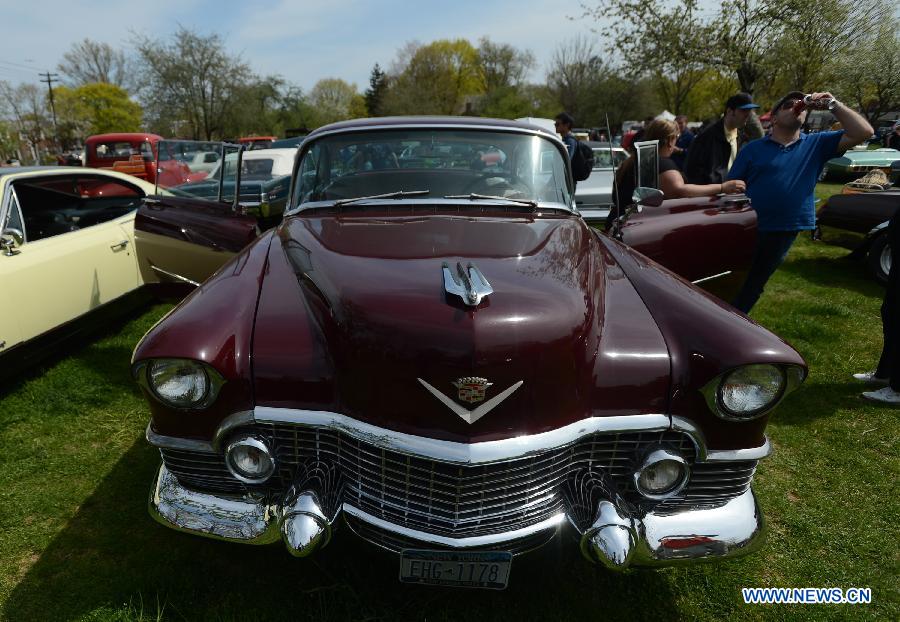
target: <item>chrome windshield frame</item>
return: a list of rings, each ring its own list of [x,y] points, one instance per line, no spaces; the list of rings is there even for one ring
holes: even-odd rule
[[[302,159],[315,143],[325,138],[343,134],[352,134],[373,132],[419,130],[468,131],[536,136],[547,140],[554,145],[566,162],[569,162],[568,149],[558,136],[554,136],[543,130],[523,125],[519,127],[481,124],[463,124],[418,122],[412,121],[404,124],[377,124],[361,126],[344,126],[326,130],[312,134],[302,142],[297,150],[292,172],[291,184],[288,195],[284,217],[291,216],[315,207],[322,207],[333,204],[335,201],[308,202],[301,205],[294,205],[297,176]],[[579,214],[575,208],[575,185],[571,172],[571,166],[566,166],[566,179],[567,189],[571,198],[571,205],[559,203],[548,204],[548,208],[563,209],[570,213]],[[459,203],[459,200],[447,199],[443,201]]]

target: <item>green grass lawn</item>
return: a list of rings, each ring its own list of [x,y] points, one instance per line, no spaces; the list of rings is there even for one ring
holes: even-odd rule
[[[862,265],[844,259],[847,250],[800,238],[753,312],[754,318],[788,340],[806,357],[812,371],[808,382],[781,405],[768,429],[775,453],[759,465],[755,486],[769,525],[768,542],[759,554],[730,562],[656,571],[636,570],[623,575],[611,574],[584,561],[568,537],[514,561],[509,589],[502,593],[402,586],[397,582],[397,559],[341,530],[326,549],[305,560],[294,559],[279,545],[258,548],[222,543],[177,533],[152,522],[146,511],[148,488],[160,457],[143,439],[148,411],[128,373],[133,344],[169,307],[161,304],[0,393],[0,609],[8,620],[418,620],[817,619],[900,619],[898,497],[900,411],[865,402],[849,374],[873,368],[881,347],[880,303],[884,291],[867,277]],[[744,587],[871,587],[873,605],[743,605],[739,588]]]

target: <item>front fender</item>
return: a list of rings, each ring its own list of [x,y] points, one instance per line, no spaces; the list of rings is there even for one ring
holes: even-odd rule
[[[216,369],[225,381],[217,399],[210,407],[202,410],[178,410],[167,407],[151,395],[147,394],[153,420],[152,427],[160,434],[210,439],[219,422],[227,415],[237,411],[251,409],[254,402],[251,363],[251,340],[260,288],[263,282],[272,232],[268,232],[227,263],[151,329],[135,348],[132,364],[155,358],[186,358],[204,362]]]

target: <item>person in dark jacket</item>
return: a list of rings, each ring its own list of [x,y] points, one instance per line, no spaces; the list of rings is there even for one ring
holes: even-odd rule
[[[854,374],[854,378],[865,383],[882,387],[880,389],[864,392],[863,397],[880,403],[900,406],[900,269],[896,262],[892,262],[881,312],[884,338],[882,353],[877,368],[873,371]],[[900,249],[900,210],[892,217],[888,227],[888,238],[891,249]]]
[[[688,119],[686,115],[679,115],[674,119],[679,129],[679,136],[676,142],[676,148],[672,156],[672,160],[677,164],[680,170],[684,171],[688,150],[695,137],[694,133],[689,130],[687,126]]]
[[[555,130],[561,137],[568,150],[569,160],[573,158],[574,152],[577,145],[577,140],[572,132],[575,121],[573,116],[565,112],[560,112],[555,118]]]
[[[684,167],[684,175],[689,184],[720,184],[726,180],[728,171],[733,163],[741,146],[750,140],[762,137],[763,133],[760,123],[753,110],[759,107],[747,93],[739,93],[727,99],[724,115],[698,135],[691,144]]]
[[[884,141],[885,147],[900,150],[900,121],[897,121],[890,132],[887,136]]]

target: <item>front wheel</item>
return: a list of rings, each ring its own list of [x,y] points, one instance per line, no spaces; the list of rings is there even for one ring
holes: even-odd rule
[[[892,253],[886,233],[882,233],[873,242],[867,255],[866,261],[870,271],[876,280],[883,285],[886,285],[892,264]]]

